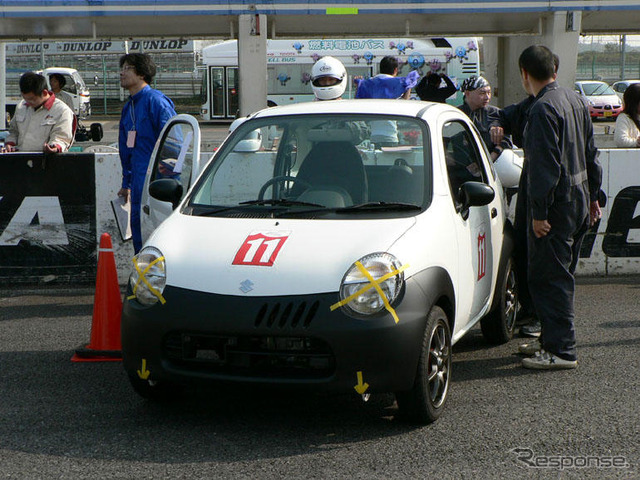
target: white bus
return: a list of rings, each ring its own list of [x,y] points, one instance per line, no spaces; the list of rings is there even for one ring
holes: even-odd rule
[[[412,70],[418,70],[423,75],[430,71],[446,73],[456,84],[473,75],[479,75],[479,50],[477,39],[472,37],[448,37],[444,38],[355,38],[294,40],[290,39],[267,40],[268,105],[272,106],[312,100],[313,96],[310,80],[311,67],[321,56],[330,55],[340,59],[347,69],[350,79],[345,98],[351,98],[355,95],[354,76],[370,77],[377,74],[380,60],[387,55],[396,55],[402,62],[400,77]],[[205,47],[202,52],[205,73],[203,77],[201,114],[204,121],[234,119],[239,105],[237,40],[230,40]],[[463,102],[459,92],[448,101],[456,106]]]

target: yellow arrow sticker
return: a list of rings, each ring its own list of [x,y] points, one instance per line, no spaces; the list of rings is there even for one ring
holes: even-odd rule
[[[362,264],[362,263],[358,261],[354,263],[361,272],[370,282],[359,290],[345,299],[330,306],[330,312],[348,303],[355,298],[371,288],[375,288],[382,300],[386,308],[393,317],[396,324],[399,323],[399,319],[395,311],[391,306],[385,294],[379,284],[390,278],[397,275],[409,267],[408,263],[395,270],[388,273],[376,280],[373,277]]]
[[[143,358],[142,361],[141,369],[137,370],[137,373],[140,379],[147,380],[150,374],[150,372],[146,367],[146,359]]]
[[[354,388],[358,394],[364,394],[369,387],[369,383],[363,383],[363,376],[362,371],[358,371],[357,374],[357,379],[358,383],[354,387]]]

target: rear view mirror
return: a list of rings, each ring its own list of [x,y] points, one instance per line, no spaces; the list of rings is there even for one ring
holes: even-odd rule
[[[470,207],[475,206],[483,206],[489,204],[495,198],[495,192],[492,187],[480,182],[470,181],[465,183],[460,187],[458,196],[460,203],[460,212],[465,220],[468,216]]]
[[[174,210],[179,204],[183,194],[183,187],[181,183],[175,179],[159,179],[150,183],[149,188],[149,194],[154,198],[161,201],[170,202]]]

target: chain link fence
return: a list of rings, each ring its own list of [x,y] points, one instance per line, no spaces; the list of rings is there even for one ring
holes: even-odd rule
[[[7,77],[6,81],[7,97],[20,98],[18,82],[21,75],[25,72],[54,66],[74,68],[80,73],[91,93],[92,115],[119,115],[130,94],[120,86],[119,54],[87,55],[47,55],[43,57],[35,56],[7,56],[6,63]],[[199,114],[202,101],[200,92],[203,72],[197,61],[198,55],[194,52],[182,53],[159,53],[151,55],[158,69],[152,87],[160,90],[175,102],[177,113]]]

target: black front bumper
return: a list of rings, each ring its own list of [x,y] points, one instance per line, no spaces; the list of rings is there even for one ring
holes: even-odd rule
[[[339,301],[337,293],[312,295],[270,297],[250,297],[210,294],[168,286],[163,293],[166,303],[146,307],[133,300],[124,301],[122,320],[122,343],[124,367],[129,374],[135,376],[144,364],[151,380],[181,383],[227,381],[259,384],[303,386],[329,391],[352,391],[359,382],[368,384],[367,392],[407,391],[413,383],[421,348],[426,316],[429,306],[423,292],[409,279],[400,303],[394,307],[400,320],[397,324],[388,312],[372,317],[358,319],[346,315],[341,308],[331,311],[329,307]]]

